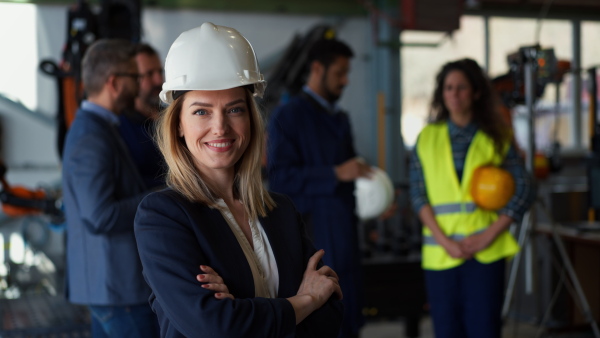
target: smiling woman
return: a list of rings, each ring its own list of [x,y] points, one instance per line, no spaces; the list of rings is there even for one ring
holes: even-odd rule
[[[336,272],[322,264],[323,250],[317,251],[306,235],[301,219],[288,197],[266,191],[261,180],[261,160],[263,156],[264,132],[263,121],[253,96],[263,94],[265,84],[252,47],[244,37],[232,28],[205,23],[201,26],[181,34],[171,47],[165,63],[165,83],[159,97],[170,106],[161,114],[157,127],[157,142],[168,166],[167,181],[169,188],[149,195],[140,203],[135,222],[135,232],[145,277],[153,292],[150,302],[159,319],[162,337],[198,336],[199,331],[208,336],[227,337],[336,337],[342,318],[341,292]]]
[[[179,136],[184,138],[187,147],[194,157],[197,169],[206,177],[210,177],[212,181],[218,180],[214,175],[232,168],[246,150],[251,135],[249,115],[245,89],[240,87],[218,91],[191,91],[185,95],[180,119]],[[216,171],[210,169],[222,169]]]

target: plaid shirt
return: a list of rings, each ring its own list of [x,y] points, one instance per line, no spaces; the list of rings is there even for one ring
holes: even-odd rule
[[[524,214],[529,208],[533,202],[535,197],[535,190],[532,184],[531,176],[526,171],[521,159],[518,155],[515,148],[511,145],[503,162],[502,167],[512,174],[515,182],[515,193],[505,207],[498,211],[499,214],[504,214],[512,218],[516,222],[520,222]],[[459,181],[462,177],[465,160],[469,146],[478,129],[476,125],[472,123],[463,128],[456,125],[452,121],[448,120],[449,131],[454,165]],[[411,157],[409,169],[410,189],[410,196],[414,211],[418,213],[423,206],[429,203],[427,196],[426,185],[421,164],[417,152],[417,147],[415,146]]]

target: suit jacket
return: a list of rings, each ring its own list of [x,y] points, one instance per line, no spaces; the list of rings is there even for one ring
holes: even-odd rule
[[[314,312],[299,325],[295,325],[295,313],[291,304],[286,299],[297,294],[309,257],[317,251],[305,234],[301,218],[288,198],[281,195],[273,194],[277,206],[267,217],[259,218],[273,251],[279,272],[279,298],[254,298],[254,285],[251,271],[243,252],[232,231],[219,211],[198,203],[192,203],[171,188],[148,195],[139,206],[135,221],[135,232],[145,277],[153,292],[150,302],[159,319],[162,337],[336,337],[342,318],[342,303],[332,298],[321,308]],[[213,292],[202,288],[196,278],[201,264],[210,266],[221,276],[236,300],[216,299]]]
[[[152,137],[154,129],[154,121],[135,110],[123,112],[119,117],[120,123],[118,129],[123,140],[130,152],[131,157],[147,188],[152,188],[165,187],[165,177],[166,165],[160,152]]]
[[[67,231],[67,265],[66,288],[68,298],[74,303],[93,305],[129,305],[146,303],[151,291],[143,278],[133,230],[133,223],[137,206],[143,197],[145,188],[115,127],[99,114],[84,110],[79,110],[66,138],[63,159],[63,195],[66,215]]]

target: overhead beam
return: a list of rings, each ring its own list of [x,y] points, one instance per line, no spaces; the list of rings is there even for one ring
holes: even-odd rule
[[[244,0],[142,0],[142,8],[149,7],[171,9],[179,9],[183,8],[213,11],[228,11],[262,13],[295,14],[318,15],[353,16],[365,16],[367,11],[358,1],[342,0],[288,0],[284,1],[278,0],[254,0],[252,1]],[[78,2],[75,0],[70,1],[62,0],[14,0],[9,2],[27,3],[44,5],[53,4],[58,4],[71,5]],[[87,1],[92,5],[100,5],[101,0]],[[122,3],[127,2],[127,0],[118,0]]]
[[[489,4],[481,3],[476,7],[469,7],[465,6],[464,11],[464,15],[472,15],[494,17],[527,18],[538,19],[544,7],[540,4]],[[597,1],[597,5],[552,5],[543,19],[581,20],[584,21],[600,21],[600,1]]]

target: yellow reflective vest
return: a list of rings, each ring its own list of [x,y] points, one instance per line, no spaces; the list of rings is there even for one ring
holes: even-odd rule
[[[490,164],[498,166],[502,163],[510,144],[505,145],[502,156],[494,150],[493,140],[482,131],[477,131],[470,144],[465,160],[462,180],[458,180],[454,165],[447,121],[426,126],[420,134],[417,146],[417,153],[420,160],[425,181],[428,200],[435,214],[436,219],[443,232],[451,238],[458,241],[478,232],[482,232],[499,217],[496,212],[483,210],[476,206],[470,193],[470,185],[474,170],[480,166]],[[422,268],[429,270],[444,270],[461,265],[465,260],[452,258],[441,245],[436,243],[429,228],[423,225]],[[504,231],[485,249],[475,254],[475,259],[482,263],[490,263],[506,257],[511,257],[519,251],[518,245],[514,238],[508,231]]]

